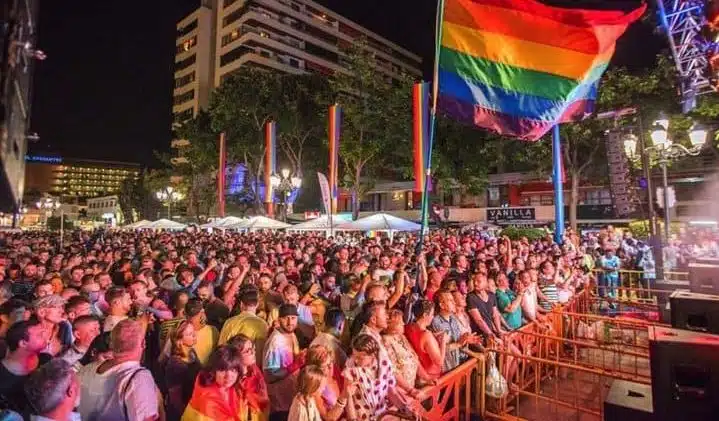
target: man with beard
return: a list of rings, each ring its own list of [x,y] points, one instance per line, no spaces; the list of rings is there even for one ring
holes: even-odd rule
[[[185,307],[185,315],[187,319],[192,325],[195,331],[196,337],[196,342],[193,348],[197,357],[199,362],[204,366],[208,361],[210,356],[216,347],[218,342],[219,332],[215,327],[209,324],[207,318],[203,304],[199,299],[190,299]]]
[[[265,344],[262,364],[270,400],[270,419],[286,419],[293,397],[296,393],[297,373],[304,364],[305,352],[300,350],[298,340],[294,333],[298,322],[298,316],[297,307],[292,304],[283,304],[279,307],[278,328],[273,331]]]
[[[207,317],[207,322],[216,328],[220,330],[230,314],[230,310],[224,302],[215,296],[214,291],[214,284],[208,280],[201,282],[197,289],[197,296],[203,303]]]

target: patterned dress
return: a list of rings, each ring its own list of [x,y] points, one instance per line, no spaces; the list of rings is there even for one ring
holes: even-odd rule
[[[392,370],[391,363],[387,360],[376,359],[372,367],[368,368],[357,367],[352,364],[343,371],[343,376],[347,382],[350,382],[356,386],[356,390],[353,396],[353,402],[356,419],[362,421],[376,421],[388,408],[387,400],[390,388],[397,386],[395,375]]]

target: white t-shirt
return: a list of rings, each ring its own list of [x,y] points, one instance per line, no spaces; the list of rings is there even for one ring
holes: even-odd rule
[[[532,319],[536,318],[538,300],[538,296],[536,292],[537,287],[536,283],[532,283],[530,287],[527,289],[522,298],[521,306],[526,317]]]
[[[101,374],[97,373],[97,369],[101,363],[95,362],[84,366],[78,373],[78,379],[81,386],[81,395],[79,411],[84,421],[142,421],[150,417],[158,417],[158,398],[156,385],[149,370],[140,367],[139,362],[129,361],[115,366]],[[131,383],[127,383],[132,376]]]

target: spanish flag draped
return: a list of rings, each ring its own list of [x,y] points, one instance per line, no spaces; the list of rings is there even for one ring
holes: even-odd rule
[[[618,11],[569,9],[547,6],[535,0],[446,0],[442,15],[441,37],[438,55],[439,110],[456,119],[506,135],[532,141],[540,139],[553,125],[581,118],[592,111],[597,94],[597,85],[615,50],[615,43],[631,23],[641,17],[646,8],[646,3],[628,13]]]
[[[248,400],[243,398],[241,389],[233,387],[224,392],[214,383],[208,386],[202,386],[199,375],[195,383],[192,396],[182,416],[181,421],[215,421],[219,420],[236,421],[267,421],[267,405],[265,400],[262,404],[263,409],[256,405],[260,402],[257,397]]]

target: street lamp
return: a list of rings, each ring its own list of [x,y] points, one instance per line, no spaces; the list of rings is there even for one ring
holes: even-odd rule
[[[291,174],[290,170],[286,168],[281,170],[280,174],[271,174],[270,181],[273,190],[277,191],[281,200],[282,210],[282,219],[285,223],[287,219],[287,199],[291,194],[292,192],[300,187],[302,183],[301,177]]]
[[[668,181],[667,166],[673,160],[687,156],[698,156],[706,141],[708,133],[707,129],[699,124],[695,124],[689,134],[689,138],[692,145],[689,149],[682,145],[672,142],[668,135],[669,121],[665,115],[660,114],[659,118],[655,121],[650,136],[654,144],[639,151],[642,153],[650,156],[654,156],[662,168],[664,209],[665,210],[664,221],[664,233],[665,241],[668,242],[670,235],[670,222]],[[636,158],[637,152],[637,142],[628,135],[624,142],[625,152],[630,159]]]
[[[64,240],[64,211],[59,200],[52,198],[46,198],[40,200],[36,202],[36,206],[40,211],[45,210],[45,224],[47,229],[48,218],[52,213],[54,211],[59,209],[60,213],[60,246],[61,248]]]
[[[183,199],[183,194],[176,190],[172,186],[168,186],[163,189],[156,192],[156,196],[159,201],[163,203],[167,203],[168,209],[168,219],[172,219],[171,208],[172,210],[172,203]]]

